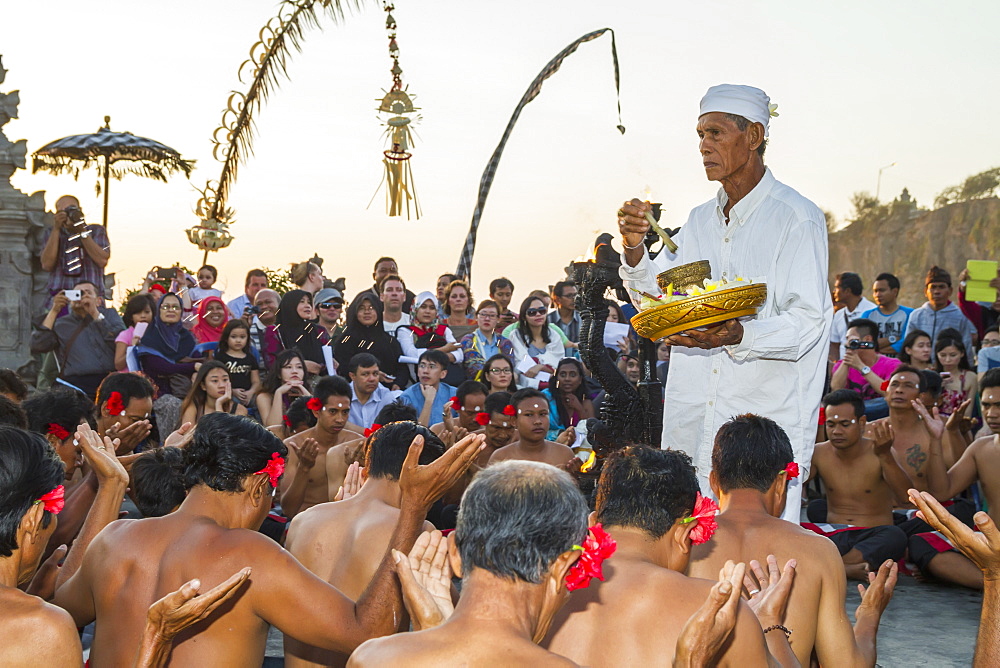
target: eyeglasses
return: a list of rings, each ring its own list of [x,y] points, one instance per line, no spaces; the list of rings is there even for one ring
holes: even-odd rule
[[[160,306],[160,310],[175,311],[180,310],[180,305],[172,304],[164,304]]]
[[[358,308],[358,312],[375,312],[376,310],[374,307],[369,304],[364,304]]]
[[[991,347],[1000,345],[1000,339],[984,339],[982,342],[982,347]]]
[[[479,317],[489,319],[497,318],[499,316],[495,313],[491,312],[481,312],[476,315]]]
[[[530,308],[526,310],[526,316],[532,317],[540,315],[544,315],[546,313],[546,309],[543,306],[538,308]]]
[[[512,374],[512,370],[509,368],[490,368],[487,373],[491,373],[501,375],[508,375]]]
[[[325,309],[342,308],[344,304],[341,302],[324,302],[317,305],[317,308]]]

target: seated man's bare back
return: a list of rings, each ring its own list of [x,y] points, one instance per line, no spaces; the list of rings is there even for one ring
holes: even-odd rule
[[[178,511],[160,518],[118,521],[106,527],[89,548],[79,572],[58,589],[54,602],[69,611],[79,626],[99,620],[90,658],[94,667],[129,665],[142,630],[145,610],[155,600],[196,576],[212,587],[247,565],[253,570],[247,584],[230,601],[178,637],[171,657],[182,666],[203,664],[241,666],[261,663],[270,624],[317,646],[348,652],[366,639],[393,632],[404,610],[388,552],[357,604],[307,570],[286,551],[256,531],[267,514],[282,469],[285,447],[259,424],[217,412],[200,421],[193,443],[187,447],[185,477],[194,484]],[[463,443],[431,467],[416,466],[421,443],[414,443],[404,466],[402,510],[390,545],[407,552],[419,533],[432,496],[438,497],[475,458],[479,444]]]
[[[410,444],[417,435],[423,436],[425,442],[419,463],[428,464],[445,452],[442,442],[428,430],[411,422],[397,422],[384,427],[369,439],[364,459],[369,464],[365,470],[366,482],[357,495],[345,501],[317,505],[295,517],[289,530],[286,547],[307,569],[339,589],[350,598],[357,598],[367,586],[382,560],[390,541],[400,514],[401,493],[398,480]],[[297,641],[293,634],[285,634],[285,664],[290,668],[302,668],[308,666],[346,666],[348,654],[326,650]],[[409,627],[409,617],[402,616],[399,631]],[[424,522],[425,530],[435,530],[432,524]]]
[[[699,485],[689,458],[679,451],[632,447],[606,460],[598,486],[596,519],[618,544],[614,556],[603,565],[605,581],[573,593],[568,603],[559,611],[542,646],[583,666],[645,666],[670,664],[682,629],[711,591],[715,580],[687,577],[682,573],[690,556],[692,523],[683,520],[692,514]],[[714,665],[766,666],[768,659],[763,632],[753,612],[743,603],[739,604],[735,628]],[[609,619],[623,632],[608,633]]]
[[[845,569],[838,550],[829,539],[780,518],[785,506],[788,477],[786,466],[795,457],[786,434],[770,419],[747,415],[735,418],[721,428],[715,439],[710,480],[714,493],[720,500],[721,512],[716,518],[719,526],[712,540],[694,548],[688,574],[698,577],[714,577],[727,560],[763,562],[767,554],[773,554],[781,564],[792,558],[797,561],[794,585],[787,605],[785,625],[794,631],[790,639],[793,651],[802,665],[808,665],[814,649],[822,665],[873,665],[875,658],[875,636],[881,614],[891,595],[892,587],[871,587],[857,613],[858,624],[853,631],[845,612],[846,580]],[[895,583],[895,567],[882,564],[881,575]],[[748,468],[740,462],[755,461],[761,464]]]

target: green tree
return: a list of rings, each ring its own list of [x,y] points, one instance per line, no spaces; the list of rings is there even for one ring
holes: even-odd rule
[[[275,290],[278,294],[283,296],[286,293],[298,287],[290,280],[290,269],[270,269],[264,266],[263,270],[267,276],[269,288]]]
[[[940,208],[952,203],[969,201],[993,196],[1000,185],[1000,167],[996,167],[968,177],[960,186],[950,186],[939,193],[935,199],[935,208]]]
[[[889,212],[889,206],[880,203],[878,199],[873,195],[865,191],[860,191],[854,193],[851,197],[852,212],[849,219],[852,223],[870,223],[886,217]]]

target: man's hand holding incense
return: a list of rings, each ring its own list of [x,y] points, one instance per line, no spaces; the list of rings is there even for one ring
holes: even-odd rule
[[[628,202],[624,203],[618,212],[618,219],[619,231],[622,236],[624,245],[635,247],[642,243],[650,227],[645,215],[647,211],[652,213],[652,204],[634,198]],[[645,248],[638,248],[638,252],[645,253]]]

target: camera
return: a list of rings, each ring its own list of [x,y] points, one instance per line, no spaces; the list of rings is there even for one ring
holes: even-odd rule
[[[70,205],[63,210],[73,225],[78,225],[84,222],[84,215],[81,209],[75,205]]]
[[[877,346],[874,342],[870,341],[862,341],[857,339],[853,339],[847,343],[847,348],[851,350],[868,349],[873,349]]]
[[[73,302],[81,300],[82,295],[80,290],[70,289],[72,290],[63,290],[64,294],[69,301]]]
[[[244,315],[251,314],[258,315],[263,311],[260,307],[253,305],[244,307]]]

